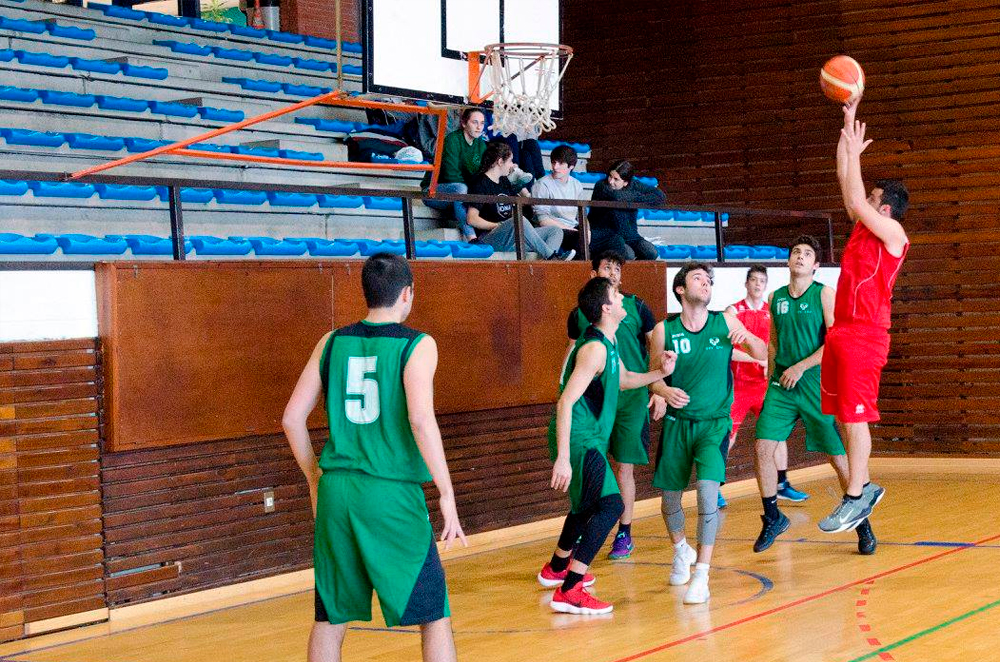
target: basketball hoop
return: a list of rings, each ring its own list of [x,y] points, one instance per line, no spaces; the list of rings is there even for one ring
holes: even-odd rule
[[[540,43],[499,43],[486,46],[483,52],[469,52],[470,86],[470,101],[477,103],[492,98],[494,119],[491,129],[505,135],[529,129],[545,132],[553,130],[556,125],[551,118],[551,100],[573,55],[573,48],[564,45]],[[480,56],[489,72],[492,91],[485,95],[480,95]]]

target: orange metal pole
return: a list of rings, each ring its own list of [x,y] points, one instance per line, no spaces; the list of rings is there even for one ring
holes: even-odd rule
[[[171,154],[198,158],[215,159],[295,166],[306,166],[330,168],[357,169],[378,170],[376,169],[415,171],[430,171],[435,167],[429,164],[381,163],[352,162],[315,161],[285,158],[215,152],[207,152],[184,149],[178,149]]]
[[[162,154],[185,148],[190,145],[222,135],[290,113],[320,103],[336,99],[343,94],[338,91],[333,91],[292,105],[288,107],[272,111],[214,130],[142,153],[133,155],[71,173],[70,180],[150,158]]]

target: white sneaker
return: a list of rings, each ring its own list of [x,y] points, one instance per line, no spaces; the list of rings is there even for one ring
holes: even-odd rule
[[[686,584],[691,579],[691,567],[697,560],[697,551],[688,545],[686,545],[684,550],[679,552],[675,552],[669,580],[670,585],[678,586]]]
[[[701,604],[707,602],[710,596],[708,581],[708,573],[700,570],[696,570],[683,600],[684,604]]]

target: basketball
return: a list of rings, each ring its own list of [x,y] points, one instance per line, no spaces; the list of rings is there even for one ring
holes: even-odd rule
[[[864,94],[865,81],[864,72],[859,63],[851,57],[844,55],[838,55],[828,60],[823,66],[820,72],[820,85],[824,95],[833,101],[843,104]]]

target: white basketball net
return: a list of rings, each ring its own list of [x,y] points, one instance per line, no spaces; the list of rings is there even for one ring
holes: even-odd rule
[[[485,66],[490,70],[494,120],[491,129],[505,135],[531,129],[545,132],[553,130],[556,126],[551,117],[551,102],[573,53],[571,48],[556,44],[509,44],[491,44],[484,50]]]

